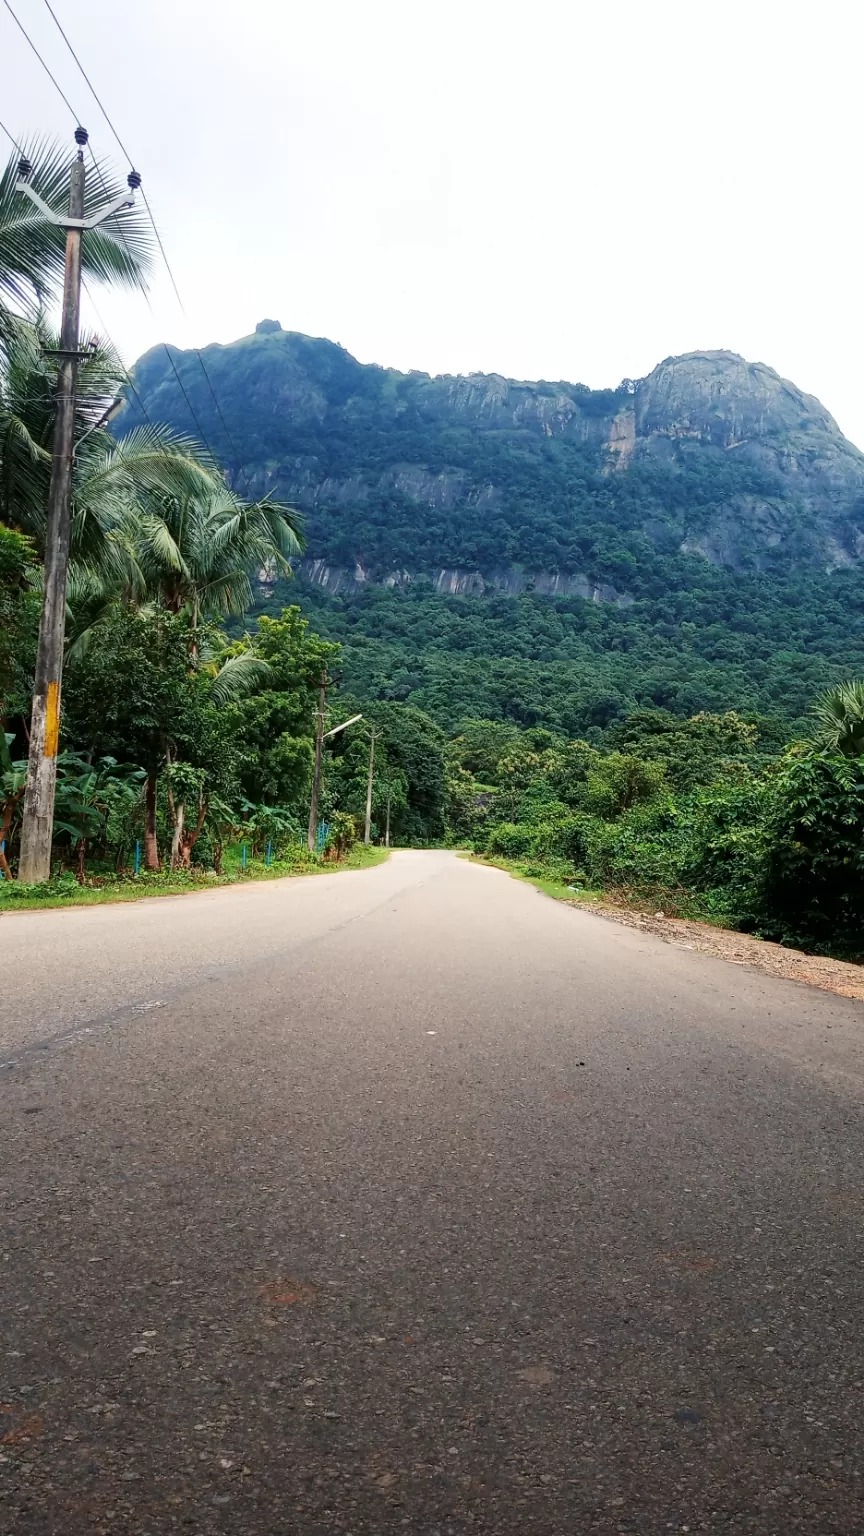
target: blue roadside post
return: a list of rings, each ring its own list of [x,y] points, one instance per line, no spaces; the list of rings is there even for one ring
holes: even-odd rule
[[[5,854],[5,841],[0,842],[0,853]],[[0,880],[5,879],[5,877],[0,870]]]
[[[241,857],[241,867],[244,872],[247,865],[247,846],[244,842],[242,846]]]
[[[136,840],[135,848],[134,871],[135,878],[139,875],[140,865],[140,842]]]
[[[272,840],[268,840],[267,850],[266,854],[265,867],[269,868],[271,863],[272,853]]]

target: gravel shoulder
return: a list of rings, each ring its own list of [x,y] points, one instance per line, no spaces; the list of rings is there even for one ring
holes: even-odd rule
[[[672,945],[714,956],[739,965],[749,966],[766,974],[824,989],[843,997],[864,1000],[864,966],[810,954],[755,937],[702,922],[633,910],[612,903],[577,900],[567,904],[584,910],[588,909],[615,922],[651,934]]]

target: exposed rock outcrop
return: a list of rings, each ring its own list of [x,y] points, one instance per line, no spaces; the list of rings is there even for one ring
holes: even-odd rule
[[[528,573],[516,567],[504,568],[484,573],[456,568],[443,568],[427,572],[400,570],[378,576],[358,562],[353,567],[335,566],[321,559],[305,559],[297,562],[295,569],[299,577],[336,595],[353,594],[368,585],[402,589],[418,582],[429,582],[439,594],[457,596],[482,596],[497,592],[513,597],[530,591],[546,596],[576,596],[598,603],[613,603],[621,607],[630,607],[634,598],[608,584],[591,582],[586,576],[573,573],[544,572]],[[259,586],[265,590],[277,580],[275,571],[262,569],[259,573]]]

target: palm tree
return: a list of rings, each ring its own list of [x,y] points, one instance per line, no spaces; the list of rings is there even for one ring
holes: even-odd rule
[[[146,423],[116,440],[107,425],[119,402],[125,370],[112,350],[83,338],[82,349],[91,353],[78,369],[71,558],[72,581],[83,572],[92,598],[95,579],[132,600],[155,599],[171,611],[189,610],[195,628],[201,615],[240,613],[252,600],[250,572],[272,563],[284,571],[301,546],[299,515],[269,500],[249,504],[228,490],[220,473],[190,439]],[[65,238],[62,230],[46,221],[30,201],[15,192],[17,157],[12,157],[0,179],[0,521],[29,535],[42,553],[51,465],[57,370],[49,349],[58,345],[41,318],[41,306],[56,292],[63,275]],[[97,279],[143,285],[153,241],[143,212],[133,207],[89,234],[83,244],[85,272]],[[23,146],[32,165],[30,182],[51,207],[63,208],[68,194],[70,156],[65,146],[45,139]],[[117,195],[121,188],[103,167],[88,179],[88,207]]]
[[[194,637],[202,617],[241,615],[253,601],[251,573],[272,564],[287,575],[290,558],[302,549],[301,518],[293,509],[271,501],[246,502],[222,482],[185,495],[149,496],[143,509],[126,525],[144,585],[149,595],[172,613],[188,612]]]
[[[65,231],[46,220],[32,202],[15,190],[19,156],[14,154],[0,175],[0,344],[4,347],[17,333],[21,319],[31,320],[62,285],[65,253]],[[145,210],[137,206],[124,211],[91,232],[81,244],[84,278],[144,288],[155,242]],[[23,150],[32,167],[29,182],[51,208],[61,212],[67,208],[71,158],[69,148],[56,140],[41,138],[25,142]],[[100,163],[87,180],[85,214],[117,197],[124,188],[113,173]]]
[[[864,757],[864,681],[848,681],[826,691],[815,703],[814,712],[821,727],[815,739],[815,745],[851,757]]]
[[[166,784],[168,805],[173,827],[169,868],[190,867],[193,850],[208,816],[213,796],[204,771],[181,764],[174,764],[169,753]],[[221,709],[265,688],[273,674],[270,665],[247,648],[232,653],[223,646],[212,648],[207,646],[197,660],[199,668],[211,678],[209,694],[211,704]],[[195,809],[195,821],[186,825],[186,806],[191,799]]]
[[[84,572],[92,589],[97,576],[106,591],[140,597],[144,589],[130,539],[130,518],[144,496],[201,495],[220,484],[219,472],[206,462],[193,441],[163,428],[144,423],[119,441],[109,431],[109,421],[119,403],[124,371],[114,351],[83,339],[87,355],[80,365],[76,400],[75,467],[73,473],[70,582],[73,588]],[[7,346],[0,371],[0,522],[30,536],[39,555],[43,553],[55,423],[56,361],[49,355],[56,339],[38,318],[34,325],[20,325]]]

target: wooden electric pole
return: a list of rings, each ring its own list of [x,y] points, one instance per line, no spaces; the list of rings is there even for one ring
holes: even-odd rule
[[[364,844],[368,846],[371,842],[371,827],[374,769],[375,739],[376,729],[374,724],[371,724],[369,763],[366,800]]]
[[[82,234],[132,204],[141,178],[133,171],[128,178],[130,191],[93,216],[85,219],[85,169],[83,153],[89,135],[80,127],[74,132],[78,150],[71,172],[68,216],[55,213],[28,183],[32,168],[25,156],[19,163],[16,190],[26,194],[49,222],[66,229],[65,269],[52,466],[47,522],[43,597],[32,706],[28,769],[23,806],[19,879],[23,883],[43,883],[50,879],[65,628],[66,587],[70,545],[71,489],[74,454],[75,406],[79,345]]]

